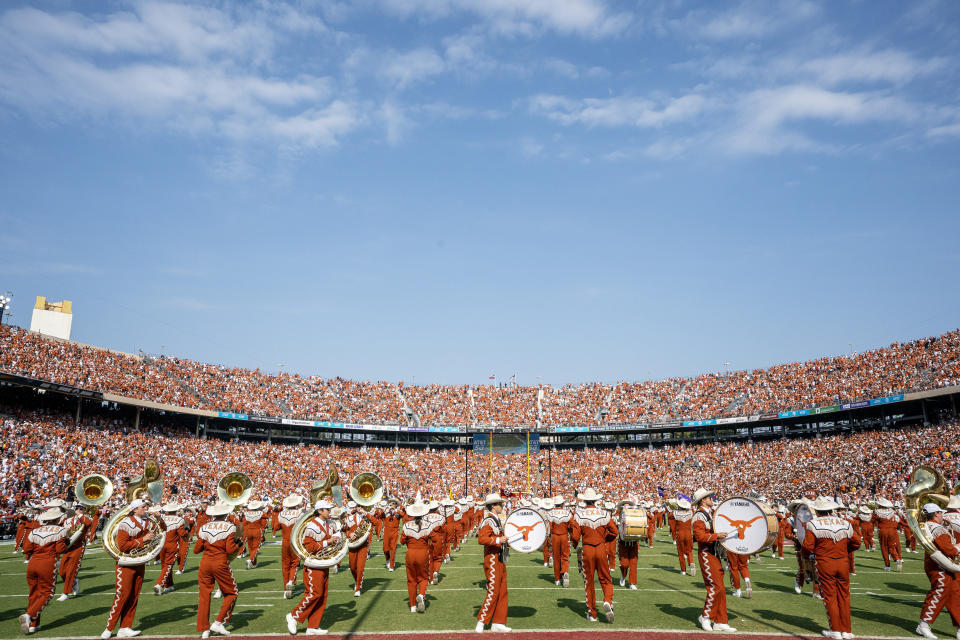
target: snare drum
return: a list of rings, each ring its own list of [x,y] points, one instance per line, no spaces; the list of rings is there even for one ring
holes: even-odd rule
[[[737,535],[723,538],[719,542],[728,551],[743,555],[748,555],[758,553],[770,547],[778,536],[778,523],[774,510],[768,505],[755,499],[744,497],[733,497],[721,502],[715,510],[713,518],[713,530],[718,533],[736,531]]]
[[[546,541],[547,533],[547,523],[538,511],[528,508],[521,508],[514,511],[506,518],[504,530],[507,537],[507,543],[511,549],[520,553],[529,553],[540,549]]]
[[[622,541],[641,541],[647,539],[648,531],[650,524],[650,518],[647,510],[641,507],[625,507],[622,509],[618,524],[619,526],[619,536]]]

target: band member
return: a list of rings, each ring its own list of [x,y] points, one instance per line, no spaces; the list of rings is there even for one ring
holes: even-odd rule
[[[444,551],[445,533],[444,529],[445,519],[440,513],[441,505],[437,500],[431,500],[427,506],[429,512],[425,519],[431,526],[433,530],[430,536],[430,568],[431,584],[438,584],[439,580],[439,571],[442,566],[444,557]]]
[[[543,567],[552,567],[553,560],[552,557],[552,546],[550,542],[549,531],[546,540],[542,547],[543,559]],[[549,523],[549,515],[547,510],[543,508],[542,499],[540,498],[532,498],[533,507],[541,516],[545,522]],[[473,517],[473,511],[471,511],[471,521]]]
[[[805,537],[805,522],[802,514],[809,510],[815,498],[808,497],[814,493],[810,490],[799,501],[791,502],[791,509],[796,508],[796,514],[793,518],[793,527],[787,534],[787,538],[792,541],[797,563],[797,570],[795,577],[794,589],[796,594],[802,594],[802,588],[807,582],[811,583],[814,597],[820,599],[821,595],[813,560],[810,553],[803,548],[802,544]],[[802,505],[807,506],[802,511]]]
[[[778,532],[776,541],[772,548],[772,557],[779,557],[780,561],[784,559],[783,553],[784,543],[789,537],[789,534],[792,529],[792,525],[789,516],[789,512],[785,506],[781,505],[777,509],[778,527]]]
[[[57,601],[66,601],[70,595],[78,595],[79,589],[78,575],[89,537],[89,531],[94,521],[83,511],[83,507],[79,507],[75,514],[63,523],[64,528],[69,531],[76,526],[81,526],[84,532],[75,542],[66,549],[60,559],[59,573],[63,583],[63,591]]]
[[[584,493],[577,495],[578,499],[584,502],[585,506],[576,510],[573,517],[571,529],[571,537],[574,548],[583,540],[582,558],[588,621],[595,622],[597,618],[596,596],[594,582],[594,573],[596,573],[603,593],[603,607],[607,622],[614,622],[613,599],[613,587],[606,556],[606,547],[609,540],[617,538],[618,530],[609,513],[595,505],[603,497],[593,489],[589,487]]]
[[[950,496],[946,509],[946,513],[943,514],[943,525],[950,532],[955,544],[960,543],[960,495],[955,494]],[[960,583],[958,583],[958,593],[960,593]]]
[[[37,517],[40,511],[37,507],[30,505],[18,516],[18,525],[16,533],[14,553],[19,550],[23,550],[23,544],[27,537],[30,531],[36,528],[39,524]]]
[[[620,571],[621,575],[619,583],[621,588],[628,584],[631,590],[637,590],[637,570],[639,542],[634,539],[625,540],[618,536],[617,545]],[[629,498],[623,502],[622,508],[632,506],[636,504],[635,499]]]
[[[647,546],[652,549],[654,540],[656,528],[654,518],[650,517],[651,525],[647,527]],[[643,504],[644,508],[648,510],[648,513],[652,513],[653,505],[650,501],[645,501]]]
[[[221,635],[230,635],[225,626],[229,623],[237,597],[238,589],[230,567],[230,558],[240,550],[240,542],[238,538],[236,525],[225,518],[233,511],[233,505],[219,503],[207,508],[206,515],[211,519],[201,527],[197,535],[197,541],[193,549],[194,554],[203,553],[198,570],[198,580],[199,602],[197,616],[197,631],[201,632],[203,638],[208,638],[211,631]],[[215,584],[223,599],[220,609],[213,624],[209,622],[211,593]]]
[[[329,572],[327,568],[313,568],[304,566],[304,596],[294,609],[286,615],[287,628],[290,634],[296,634],[298,623],[307,622],[307,635],[323,634],[327,631],[319,627],[327,603]],[[340,539],[340,535],[335,533],[333,524],[328,521],[334,504],[322,498],[314,505],[315,517],[309,521],[304,529],[303,546],[309,553],[316,553],[331,544],[335,544]]]
[[[292,596],[292,590],[296,583],[299,564],[300,559],[293,550],[291,542],[291,533],[294,526],[302,514],[303,497],[296,494],[291,494],[282,500],[282,511],[278,513],[277,522],[282,534],[281,545],[281,564],[282,580],[284,584],[284,598],[289,600]],[[276,529],[273,534],[274,539],[276,535]]]
[[[383,551],[385,555],[386,568],[391,572],[395,570],[395,559],[400,527],[402,519],[402,515],[399,510],[400,502],[395,496],[388,499],[388,506],[383,518],[384,523],[383,542]]]
[[[569,569],[570,547],[569,533],[572,525],[573,513],[565,507],[562,495],[555,498],[542,501],[549,515],[550,529],[550,538],[549,543],[552,547],[554,576],[556,586],[562,584],[564,588],[569,587]]]
[[[833,511],[839,507],[837,503],[821,495],[813,504],[812,508],[816,515],[805,527],[805,538],[802,543],[804,549],[815,556],[817,576],[821,594],[826,608],[830,629],[822,632],[824,636],[837,640],[853,637],[850,617],[849,564],[848,553],[860,547],[860,538],[848,521],[833,515]]]
[[[479,612],[475,632],[482,632],[486,624],[491,624],[491,631],[500,632],[508,632],[512,630],[505,625],[508,611],[508,594],[504,556],[507,538],[499,517],[503,511],[503,500],[499,494],[488,494],[484,502],[486,510],[480,524],[478,543],[483,546],[483,565],[487,586],[487,592]]]
[[[874,547],[874,523],[873,512],[868,506],[864,505],[859,508],[859,516],[862,540],[864,546],[868,552],[873,551]]]
[[[440,501],[440,512],[444,519],[444,523],[441,528],[444,534],[444,563],[451,562],[451,551],[454,547],[455,527],[454,515],[456,510],[455,503],[452,499],[447,498]]]
[[[612,576],[615,568],[617,558],[618,536],[606,542],[606,554],[609,572]],[[603,508],[610,516],[613,521],[616,516],[615,510],[617,506],[611,501],[607,501],[603,503]]]
[[[349,550],[348,555],[349,564],[354,583],[354,596],[359,597],[362,590],[366,559],[373,535],[373,524],[370,520],[366,511],[358,507],[354,501],[350,501],[346,504],[349,510],[346,516],[345,523],[345,532],[348,537],[353,535],[363,522],[370,522],[371,530],[363,544]]]
[[[842,517],[850,523],[855,532],[861,539],[862,544],[862,534],[860,524],[860,520],[857,516],[857,512],[855,508],[848,508]],[[849,575],[852,576],[856,576],[855,563],[855,552],[851,550],[848,555]]]
[[[19,617],[21,631],[26,634],[35,632],[40,627],[40,613],[55,594],[56,575],[58,558],[68,548],[67,529],[61,525],[64,513],[60,508],[52,508],[41,513],[36,520],[39,526],[33,527],[22,543],[25,553],[29,558],[26,577],[29,590],[27,611]]]
[[[897,572],[902,571],[902,559],[899,532],[899,519],[890,501],[881,497],[877,502],[878,507],[874,513],[874,524],[879,534],[879,539],[881,554],[885,565],[884,570],[891,571],[890,562],[892,558],[896,563]]]
[[[178,568],[175,572],[175,575],[181,575],[184,570],[187,557],[189,550],[190,542],[195,530],[197,521],[195,517],[194,512],[191,508],[185,508],[181,510],[180,515],[184,521],[183,534],[178,541]]]
[[[736,531],[726,532],[713,532],[712,513],[714,492],[701,487],[694,493],[692,506],[695,510],[692,520],[693,539],[698,543],[698,558],[707,594],[703,610],[698,620],[704,631],[713,631],[736,632],[735,628],[729,626],[727,614],[725,589],[723,581],[723,567],[717,555],[717,546],[720,540],[730,536],[736,536]]]
[[[937,638],[930,628],[944,606],[946,606],[954,626],[958,627],[958,635],[960,635],[960,595],[958,591],[957,574],[946,570],[931,558],[930,552],[925,552],[924,567],[931,585],[921,609],[921,620],[915,632],[929,639]],[[951,535],[944,523],[944,513],[938,505],[932,503],[924,504],[923,513],[927,520],[928,530],[935,546],[947,557],[954,558],[960,554],[960,549],[954,543]]]
[[[123,638],[135,637],[140,634],[140,630],[134,630],[132,626],[144,577],[145,564],[128,566],[117,563],[115,570],[115,597],[109,613],[106,627],[100,637],[104,640],[109,639],[118,622],[120,626],[116,637]],[[150,522],[145,517],[148,507],[147,503],[139,498],[129,503],[130,514],[117,525],[117,547],[122,552],[128,552],[146,545],[163,532],[156,533],[151,530]]]
[[[674,538],[677,549],[681,573],[692,576],[696,576],[696,570],[693,558],[693,540],[692,523],[693,513],[690,502],[684,498],[679,498],[677,502],[677,508],[672,511],[674,526]]]
[[[172,575],[173,567],[176,562],[181,541],[186,534],[184,519],[177,513],[180,509],[180,505],[174,502],[169,502],[163,506],[163,521],[166,526],[165,541],[159,556],[161,565],[159,576],[153,588],[155,596],[173,591],[174,587]]]
[[[739,597],[752,598],[752,587],[748,564],[750,556],[728,551],[727,555],[731,578],[731,584],[734,590],[733,593],[734,597]],[[741,580],[744,586],[741,590]]]
[[[264,512],[265,503],[253,500],[248,502],[247,507],[244,511],[242,523],[245,542],[249,556],[246,561],[247,570],[256,568],[258,554],[266,526],[269,521]]]
[[[39,519],[39,514],[43,511],[39,507],[31,506],[26,519],[23,524],[22,537],[20,542],[20,546],[24,553],[25,558],[23,563],[29,563],[30,554],[26,549],[24,543],[30,533],[30,532],[42,525]]]
[[[407,546],[405,561],[407,580],[409,607],[411,612],[425,612],[425,597],[430,576],[430,537],[435,529],[423,521],[424,517],[428,512],[428,506],[419,501],[405,507],[406,514],[412,519],[404,523],[399,538],[399,543]]]

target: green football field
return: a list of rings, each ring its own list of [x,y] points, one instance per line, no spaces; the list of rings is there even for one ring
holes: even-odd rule
[[[679,573],[676,552],[665,530],[660,531],[653,548],[641,547],[637,592],[618,587],[619,571],[614,575],[616,622],[586,622],[583,583],[573,564],[569,589],[554,586],[552,569],[542,566],[542,554],[512,554],[508,563],[509,625],[515,629],[583,630],[644,629],[699,630],[695,623],[705,596],[701,576],[688,577]],[[386,571],[379,541],[372,545],[376,555],[368,560],[363,596],[355,599],[346,560],[340,573],[331,577],[330,597],[322,625],[333,632],[371,631],[472,630],[484,594],[480,546],[471,538],[449,564],[443,565],[440,584],[429,587],[425,614],[409,613],[405,573],[400,563],[394,573]],[[859,636],[912,636],[929,583],[923,570],[923,554],[905,554],[903,573],[884,572],[879,551],[857,553],[857,573],[852,582],[853,632]],[[728,608],[731,624],[742,631],[816,635],[826,626],[824,605],[810,595],[809,584],[801,596],[792,591],[796,562],[789,547],[783,561],[773,559],[768,554],[750,563],[754,592],[752,599],[735,599],[728,587]],[[98,544],[88,548],[80,574],[80,596],[63,603],[52,600],[43,613],[39,637],[94,636],[102,632],[113,595],[113,563]],[[283,600],[279,566],[280,544],[270,542],[262,548],[259,569],[247,570],[243,559],[233,561],[240,593],[232,620],[234,634],[286,633],[284,616],[299,599],[299,586],[294,600]],[[151,593],[160,565],[148,565],[135,625],[147,635],[195,635],[197,596],[196,574],[199,557],[190,553],[184,575],[174,576],[176,591],[159,597]],[[16,617],[26,609],[27,593],[23,557],[13,554],[11,543],[0,547],[0,638],[21,637]],[[945,610],[932,628],[940,636],[953,636],[955,631]]]

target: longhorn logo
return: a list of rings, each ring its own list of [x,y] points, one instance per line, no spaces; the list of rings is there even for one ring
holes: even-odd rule
[[[748,521],[736,520],[732,520],[723,514],[716,514],[720,517],[726,520],[737,530],[738,539],[743,540],[745,537],[745,531],[755,522],[763,518],[763,516],[758,516]]]
[[[528,537],[531,532],[535,529],[537,525],[541,525],[544,523],[541,521],[536,521],[533,525],[521,526],[511,522],[508,523],[509,525],[514,527],[520,533],[521,533],[525,542],[528,541]]]

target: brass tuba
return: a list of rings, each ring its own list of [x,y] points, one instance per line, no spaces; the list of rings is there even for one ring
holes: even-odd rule
[[[349,487],[349,494],[354,501],[368,512],[379,502],[384,494],[384,485],[382,480],[377,474],[370,472],[363,472],[353,477]],[[372,523],[366,517],[348,539],[348,546],[351,550],[361,547],[367,540],[372,530]]]
[[[951,488],[942,474],[931,466],[921,465],[913,470],[910,476],[910,482],[905,491],[905,518],[910,529],[933,560],[945,570],[953,572],[960,572],[960,566],[955,559],[949,558],[937,548],[925,523],[920,523],[917,518],[920,510],[926,503],[934,503],[944,508],[949,500]]]
[[[86,507],[97,507],[105,503],[112,496],[114,489],[113,482],[106,476],[99,474],[90,474],[80,479],[74,486],[74,493],[77,501]],[[84,535],[86,528],[79,520],[68,531],[69,546],[73,545]]]
[[[238,471],[233,471],[224,475],[217,484],[217,494],[220,502],[234,506],[235,511],[242,509],[242,505],[247,503],[253,491],[253,484],[248,475]],[[243,546],[243,538],[242,525],[236,525],[235,530],[235,537],[241,549]],[[240,550],[228,557],[231,562]]]
[[[303,544],[303,540],[306,527],[314,517],[315,513],[313,506],[319,499],[326,497],[335,498],[343,495],[336,466],[332,465],[326,480],[315,482],[310,492],[310,503],[295,524],[291,532],[291,545],[295,554],[303,560],[305,567],[316,569],[333,567],[339,564],[348,552],[347,539],[342,536],[337,542],[326,547],[315,553],[308,552]]]
[[[155,504],[159,503],[162,497],[162,470],[155,459],[149,457],[145,462],[144,473],[127,484],[125,494],[128,504],[111,517],[104,528],[102,538],[103,549],[122,566],[134,566],[146,564],[155,558],[163,547],[165,538],[162,534],[165,529],[164,521],[157,514],[146,513],[145,518],[149,524],[149,530],[156,535],[149,543],[142,547],[125,552],[119,549],[117,538],[119,525],[130,513],[129,503],[136,499],[149,500]],[[91,482],[91,495],[96,492]]]

